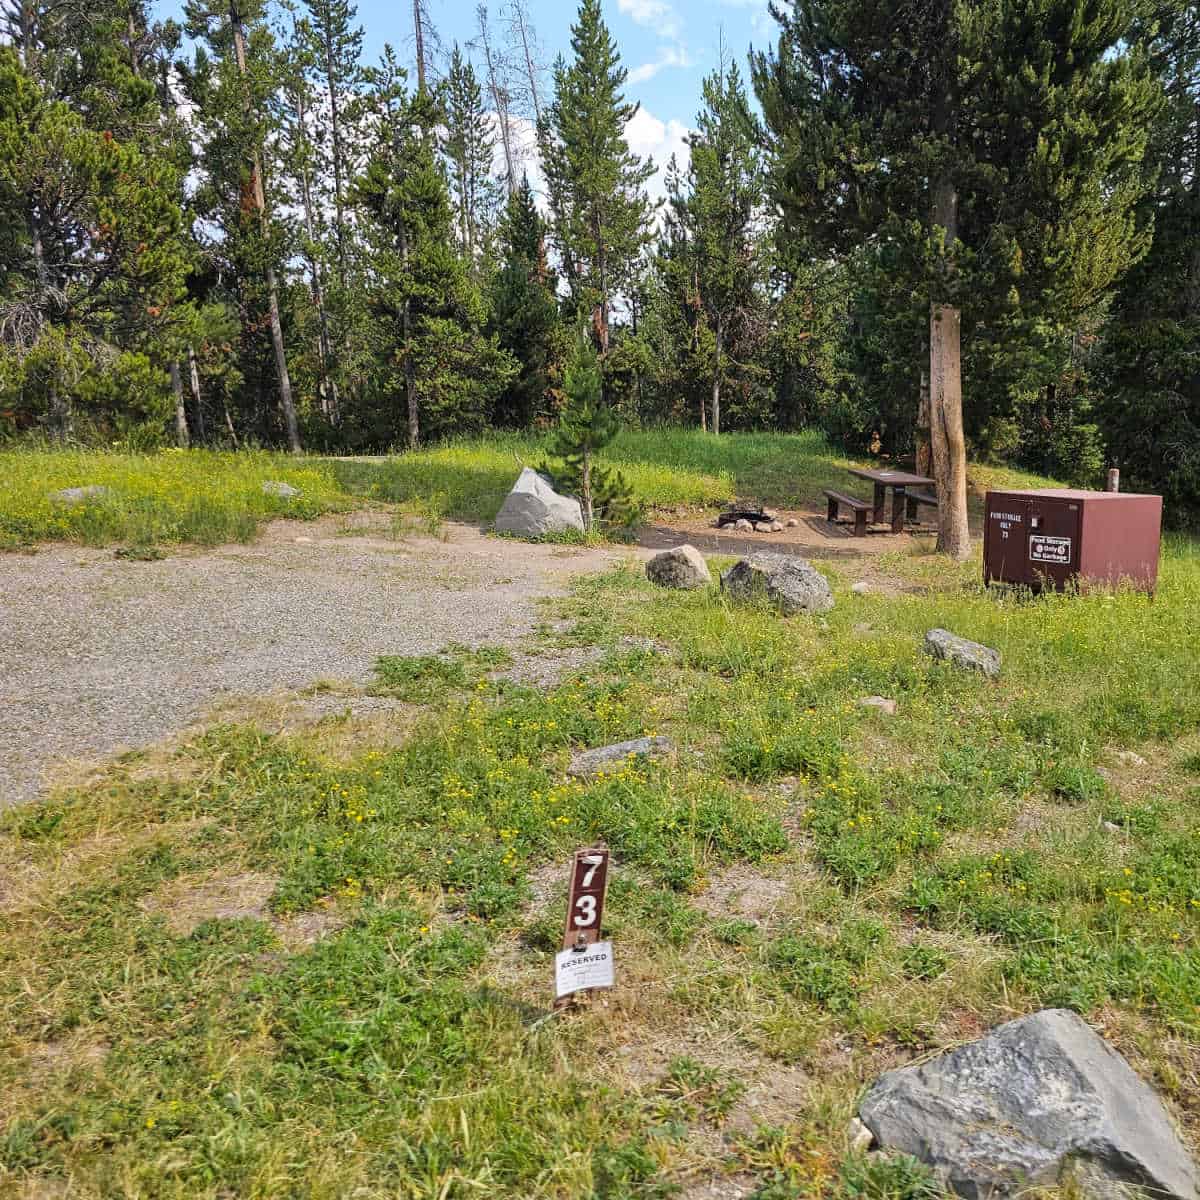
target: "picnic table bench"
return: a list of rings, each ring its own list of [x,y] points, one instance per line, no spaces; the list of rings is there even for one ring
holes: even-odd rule
[[[837,522],[839,508],[844,507],[850,510],[854,516],[854,536],[865,536],[867,529],[867,517],[872,508],[871,503],[832,489],[826,488],[824,493],[828,500],[828,509],[827,518],[832,524]]]

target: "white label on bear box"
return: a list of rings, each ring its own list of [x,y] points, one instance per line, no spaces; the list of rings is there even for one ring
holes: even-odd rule
[[[1029,541],[1029,557],[1031,561],[1062,565],[1069,565],[1071,561],[1072,539],[1039,535],[1031,535]]]

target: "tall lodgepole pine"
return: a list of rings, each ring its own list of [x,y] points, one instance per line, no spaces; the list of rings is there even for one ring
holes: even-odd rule
[[[268,321],[289,450],[296,455],[302,452],[298,423],[287,362],[280,315],[277,278],[274,264],[267,263],[265,274],[268,296]],[[249,169],[243,192],[243,209],[253,207],[263,233],[267,233],[268,223],[263,176],[261,147],[252,148],[248,165]],[[244,30],[237,0],[230,0],[229,17],[238,71],[244,82],[248,75]],[[251,106],[249,87],[243,86],[243,103],[248,114]]]
[[[628,75],[601,12],[600,0],[582,0],[572,31],[573,58],[569,63],[560,58],[555,68],[555,98],[548,111],[543,149],[545,171],[552,193],[554,234],[565,268],[575,310],[590,314],[594,344],[603,357],[610,349],[610,313],[631,265],[637,261],[650,238],[652,209],[644,188],[655,167],[630,151],[625,129],[639,107],[626,102],[622,90]]]

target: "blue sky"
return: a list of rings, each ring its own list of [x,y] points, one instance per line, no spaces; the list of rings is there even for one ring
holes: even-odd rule
[[[728,53],[744,68],[749,45],[763,48],[771,42],[775,26],[768,13],[766,0],[603,0],[604,13],[630,74],[626,98],[640,103],[641,110],[628,131],[632,149],[664,166],[673,152],[686,159],[684,139],[699,106],[702,78],[717,65],[722,33]],[[390,41],[406,61],[412,60],[411,0],[358,0],[358,21],[366,30],[366,57],[373,62],[384,44]],[[560,52],[569,53],[570,26],[577,12],[577,0],[526,0],[547,64]],[[455,40],[464,46],[477,36],[476,0],[429,0],[430,14],[447,49]],[[493,27],[502,24],[506,0],[487,0]],[[179,0],[165,0],[163,13],[175,15],[181,7]]]

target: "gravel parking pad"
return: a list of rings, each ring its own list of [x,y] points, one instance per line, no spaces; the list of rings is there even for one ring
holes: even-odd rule
[[[563,591],[570,574],[607,569],[631,552],[530,544],[493,539],[468,526],[446,526],[443,538],[389,539],[385,513],[370,522],[357,513],[353,522],[336,516],[311,523],[275,522],[252,545],[181,550],[158,562],[118,561],[110,550],[55,545],[32,555],[0,555],[0,806],[37,796],[58,765],[152,743],[201,719],[213,704],[232,698],[301,688],[321,679],[364,684],[377,655],[431,653],[451,642],[516,644],[539,621],[537,599]]]

